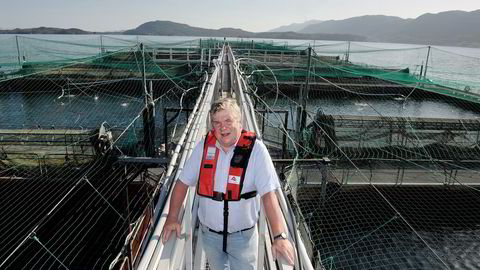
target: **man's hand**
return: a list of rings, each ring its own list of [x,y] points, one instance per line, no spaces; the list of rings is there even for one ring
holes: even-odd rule
[[[167,218],[167,220],[164,226],[163,237],[162,242],[165,244],[169,239],[173,231],[174,232],[175,230],[177,238],[179,238],[181,234],[181,226],[176,220],[170,219]]]
[[[283,218],[278,202],[275,191],[270,191],[262,196],[263,203],[266,215],[274,235],[280,232],[285,231]],[[292,245],[287,239],[278,238],[273,241],[272,247],[272,254],[275,260],[278,254],[285,258],[290,265],[293,265],[294,263],[295,252]]]
[[[286,259],[287,263],[291,265],[294,265],[295,252],[292,245],[291,244],[288,239],[277,239],[273,242],[272,249],[272,254],[274,259],[277,259],[277,255],[279,254]]]
[[[177,237],[180,237],[181,233],[181,226],[178,220],[178,215],[183,201],[188,190],[188,186],[181,181],[176,181],[171,198],[170,203],[169,210],[166,222],[164,226],[163,237],[162,242],[165,243],[169,240],[172,230],[176,232]]]

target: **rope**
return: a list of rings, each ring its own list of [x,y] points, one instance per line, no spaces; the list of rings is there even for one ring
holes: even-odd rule
[[[31,234],[31,238],[41,245],[42,248],[46,251],[47,251],[50,256],[51,256],[58,262],[66,269],[68,270],[69,268],[57,257],[39,240],[37,236],[33,234],[32,236]]]
[[[112,209],[122,220],[126,220],[125,219],[110,203],[98,190],[94,187],[86,177],[84,177],[83,180],[87,182],[94,190]]]

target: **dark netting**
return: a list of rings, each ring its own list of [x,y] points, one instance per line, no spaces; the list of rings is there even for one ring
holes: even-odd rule
[[[198,45],[191,46],[192,41],[176,44],[133,41],[101,37],[101,45],[87,40],[68,41],[49,40],[27,37],[14,37],[0,41],[3,47],[13,49],[12,55],[2,58],[0,81],[0,192],[1,202],[0,269],[108,269],[111,265],[117,269],[125,259],[122,255],[127,248],[137,253],[141,242],[136,238],[129,238],[134,231],[146,229],[138,227],[139,221],[150,218],[151,208],[162,185],[160,180],[164,170],[161,166],[152,168],[140,163],[122,163],[121,157],[141,157],[164,154],[164,133],[170,138],[175,138],[174,129],[179,134],[187,115],[181,113],[177,121],[171,121],[172,114],[168,114],[169,130],[165,129],[164,113],[167,108],[181,106],[189,108],[197,93],[203,74],[202,67],[203,55]],[[161,53],[169,46],[167,60]],[[153,113],[158,116],[151,121]]]
[[[314,265],[328,269],[439,269],[443,268],[464,269],[479,264],[480,257],[476,252],[480,237],[479,199],[480,139],[479,105],[478,58],[462,56],[432,47],[423,47],[392,50],[375,48],[353,43],[338,43],[313,46],[310,60],[307,48],[298,48],[296,55],[278,52],[273,54],[250,50],[236,50],[244,57],[237,57],[245,74],[249,79],[250,94],[256,102],[259,122],[264,133],[264,138],[271,149],[280,149],[286,143],[288,151],[278,158],[293,158],[290,162],[278,160],[276,164],[285,176],[284,186],[292,205],[296,205],[296,215]],[[307,89],[305,102],[307,113],[304,126],[300,126],[301,117],[298,110]],[[448,57],[464,63],[464,69],[447,69]],[[470,65],[477,67],[477,71],[470,70]],[[416,64],[408,61],[417,58]]]

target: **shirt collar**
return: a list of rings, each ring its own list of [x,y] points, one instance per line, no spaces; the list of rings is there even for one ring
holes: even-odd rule
[[[224,151],[225,153],[229,153],[229,152],[233,151],[233,150],[236,146],[239,140],[241,135],[240,135],[237,139],[235,143],[232,147],[231,146],[227,152],[225,152],[224,150],[219,143],[217,139],[216,142],[216,147],[222,151]]]

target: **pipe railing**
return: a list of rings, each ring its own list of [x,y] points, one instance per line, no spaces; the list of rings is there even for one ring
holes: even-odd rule
[[[284,224],[288,229],[290,238],[297,239],[296,251],[298,254],[301,261],[302,269],[308,270],[312,270],[314,269],[310,260],[296,224],[294,224],[291,214],[292,212],[287,205],[284,194],[282,190],[277,190],[276,192],[279,203],[284,216],[285,223]],[[238,95],[241,97],[241,104],[243,105],[244,113],[249,120],[250,124],[249,128],[254,130],[259,138],[260,140],[262,135],[257,123],[254,110],[253,105],[249,96],[242,93],[247,91],[247,87],[246,82],[241,75],[237,64],[235,71],[240,86]],[[292,269],[292,267],[285,262],[282,257],[279,266],[282,269]],[[265,221],[265,215],[261,212],[260,221],[260,233],[262,233],[262,228]],[[259,247],[259,261],[263,259],[263,249]],[[295,268],[299,270],[299,263],[296,259]],[[270,247],[271,243],[266,242],[267,246]],[[261,267],[263,263],[259,262],[259,267]],[[267,258],[272,255],[267,253]],[[233,54],[231,57],[235,63]],[[297,235],[292,237],[292,233]],[[269,247],[266,251],[270,251]],[[270,263],[273,261],[269,259]],[[271,269],[272,265],[270,265]],[[263,206],[262,211],[263,213]]]
[[[163,187],[156,205],[155,205],[152,226],[154,232],[150,232],[147,243],[143,251],[141,259],[136,269],[145,269],[149,264],[154,251],[159,239],[158,239],[164,226],[154,226],[159,224],[155,221],[157,221],[161,209],[167,206],[168,202],[166,200],[173,182],[172,175],[183,144],[192,124],[194,121],[197,110],[202,103],[201,101],[205,95],[205,90],[207,83],[206,79],[202,87],[199,97],[198,97],[192,112],[188,119],[186,127],[177,144],[167,169],[163,183]]]
[[[176,174],[172,177],[172,173],[179,155],[186,136],[188,135],[186,146],[191,145],[193,137],[197,138],[194,133],[198,133],[199,122],[204,122],[205,118],[205,107],[211,99],[218,75],[218,68],[216,68],[209,80],[207,90],[203,94],[204,86],[202,89],[202,93],[198,99],[184,132],[181,137],[178,143],[167,171],[166,178],[164,186],[167,186],[161,194],[167,199],[164,204],[159,200],[155,209],[155,221],[162,209],[162,213],[155,225],[154,233],[149,237],[149,241],[141,260],[137,269],[170,269],[174,266],[182,263],[182,259],[184,255],[181,251],[174,251],[186,244],[184,239],[177,241],[176,237],[172,237],[165,245],[162,243],[161,238],[167,215],[170,202],[171,192],[173,184],[177,180],[190,151],[183,150],[177,169]],[[185,212],[189,212],[191,208],[187,195],[182,206],[179,217],[183,216]],[[183,234],[190,238],[192,236],[186,230],[190,230],[189,225],[183,226]],[[183,218],[182,224],[185,225],[185,218]]]

